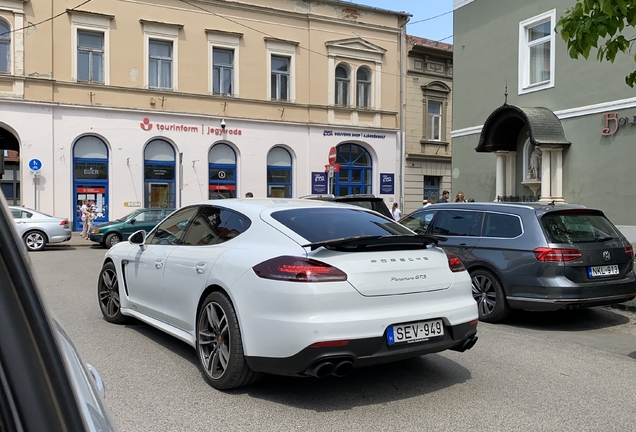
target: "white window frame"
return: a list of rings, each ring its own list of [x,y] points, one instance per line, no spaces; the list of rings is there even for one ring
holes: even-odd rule
[[[551,88],[555,86],[555,60],[556,42],[555,44],[556,35],[554,29],[556,22],[556,8],[523,21],[519,23],[519,47],[518,94],[523,94],[546,89]],[[550,47],[550,76],[549,80],[534,84],[529,84],[530,70],[530,47],[539,43],[544,43],[549,40]],[[528,29],[544,23],[550,21],[551,34],[547,37],[531,43],[528,40]]]
[[[113,16],[93,14],[71,13],[72,32],[71,41],[72,51],[71,62],[72,60],[71,75],[72,82],[79,82],[78,79],[78,31],[99,32],[104,34],[104,45],[103,72],[104,80],[103,84],[96,82],[87,82],[81,81],[83,83],[94,85],[110,85],[110,24]]]
[[[295,103],[296,99],[296,76],[295,59],[297,42],[266,38],[267,48],[267,78],[266,82],[267,86],[267,100],[271,101]],[[272,72],[271,67],[271,59],[273,55],[275,56],[286,57],[290,58],[290,63],[289,82],[290,88],[288,101],[272,99],[271,88],[271,76]]]
[[[179,31],[182,26],[174,24],[167,24],[144,21],[142,21],[144,32],[144,88],[159,91],[178,91],[178,39]],[[172,89],[160,89],[150,88],[149,83],[149,44],[151,39],[161,41],[172,42]]]
[[[435,142],[442,141],[443,134],[443,130],[444,102],[433,98],[427,98],[426,105],[426,122],[427,120],[426,129],[426,140]],[[431,129],[427,126],[429,125],[428,121],[432,116],[433,122],[431,123],[437,123],[439,130],[439,137],[436,139],[434,136],[434,125]],[[439,104],[439,114],[431,114],[429,111],[429,104],[433,103]]]
[[[209,62],[209,94],[214,96],[213,70],[214,66],[213,55],[214,48],[219,49],[230,50],[234,52],[233,63],[233,93],[230,95],[217,95],[215,96],[235,97],[239,97],[240,93],[239,88],[239,72],[240,58],[239,41],[243,34],[211,30],[206,30],[208,40]]]
[[[8,51],[8,71],[0,71],[0,74],[5,75],[13,75],[13,57],[14,47],[13,28],[10,22],[4,18],[0,18],[5,25],[7,26],[8,30],[8,34],[2,37],[8,40],[9,44]]]

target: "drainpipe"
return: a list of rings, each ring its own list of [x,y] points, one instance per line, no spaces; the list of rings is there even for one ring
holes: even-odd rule
[[[400,147],[399,170],[400,194],[398,201],[400,208],[404,212],[404,184],[405,144],[404,139],[405,135],[404,128],[404,87],[403,58],[403,45],[406,40],[406,26],[410,19],[410,17],[406,17],[404,21],[400,26],[399,47],[399,68],[400,72],[399,109],[399,135]]]

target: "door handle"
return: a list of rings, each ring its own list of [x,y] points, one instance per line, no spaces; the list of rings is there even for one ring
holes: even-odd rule
[[[464,250],[468,248],[469,246],[467,244],[463,243],[459,245],[459,249],[462,250]]]
[[[155,268],[158,269],[162,269],[163,267],[164,261],[163,259],[159,259],[155,261]]]
[[[199,263],[195,265],[195,270],[198,274],[202,274],[204,273],[208,263],[202,262]]]

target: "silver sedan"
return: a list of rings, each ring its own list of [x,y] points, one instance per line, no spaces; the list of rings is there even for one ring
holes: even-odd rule
[[[38,251],[48,244],[67,241],[71,239],[71,231],[68,219],[52,216],[30,209],[24,207],[10,206],[10,210],[17,227],[19,234],[29,251]]]

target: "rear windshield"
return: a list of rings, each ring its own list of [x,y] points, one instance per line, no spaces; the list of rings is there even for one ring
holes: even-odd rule
[[[541,219],[541,223],[548,238],[548,241],[552,243],[580,243],[598,241],[602,241],[614,238],[621,238],[622,236],[606,217],[599,213],[590,212],[588,213],[551,212],[544,215]]]
[[[396,222],[388,220],[370,212],[345,208],[341,209],[335,208],[305,208],[279,211],[272,214],[273,218],[312,243],[335,239],[362,236],[413,235],[413,232]]]

